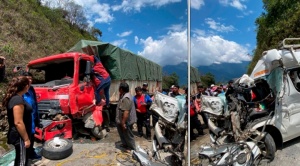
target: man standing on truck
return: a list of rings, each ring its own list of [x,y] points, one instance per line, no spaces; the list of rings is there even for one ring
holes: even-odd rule
[[[127,150],[124,151],[129,152],[136,149],[136,147],[133,133],[132,132],[131,127],[136,121],[136,112],[134,102],[133,103],[133,98],[129,91],[129,86],[126,82],[121,82],[119,88],[120,98],[116,111],[116,117],[117,129],[122,143],[121,146]]]
[[[111,79],[109,74],[105,68],[104,67],[100,60],[97,56],[94,56],[94,65],[92,71],[92,80],[95,85],[95,102],[93,102],[97,105],[99,104],[101,100],[100,93],[101,90],[104,90],[104,94],[106,99],[106,106],[108,109],[110,101],[110,96],[109,91],[111,83]]]

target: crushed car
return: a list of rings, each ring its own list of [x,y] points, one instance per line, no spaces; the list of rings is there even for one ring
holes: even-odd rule
[[[186,97],[184,95],[180,95],[175,98],[165,95],[157,91],[154,95],[154,100],[150,108],[151,111],[159,117],[158,121],[154,128],[154,136],[152,142],[152,149],[147,150],[142,148],[138,146],[136,150],[133,152],[133,156],[141,165],[146,166],[152,166],[169,165],[180,166],[186,164],[187,146],[187,112],[185,108],[186,101]]]
[[[199,157],[208,165],[221,165],[225,164],[240,165],[247,165],[258,162],[263,159],[274,160],[276,149],[281,148],[283,143],[300,136],[300,62],[300,38],[285,38],[278,49],[273,49],[263,52],[263,55],[257,63],[250,76],[245,75],[234,82],[234,93],[230,94],[231,102],[224,101],[219,97],[212,97],[204,96],[202,99],[202,109],[207,115],[210,134],[211,144],[206,146],[202,146],[199,153]]]

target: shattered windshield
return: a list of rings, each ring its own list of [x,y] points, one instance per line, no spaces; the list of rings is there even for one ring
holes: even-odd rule
[[[283,69],[280,67],[273,69],[272,71],[267,77],[267,81],[269,85],[269,87],[273,90],[277,97],[279,95],[282,84],[283,74]]]
[[[33,75],[33,84],[42,84],[49,83],[49,86],[52,86],[52,83],[59,84],[57,80],[64,80],[68,79],[67,83],[72,83],[73,78],[74,74],[75,71],[79,72],[79,81],[83,81],[85,75],[84,75],[86,68],[86,60],[80,60],[79,69],[80,70],[76,70],[74,67],[74,60],[72,59],[65,59],[62,61],[53,61],[41,64],[35,64],[29,67],[29,73],[30,71]],[[63,82],[66,83],[66,81]]]

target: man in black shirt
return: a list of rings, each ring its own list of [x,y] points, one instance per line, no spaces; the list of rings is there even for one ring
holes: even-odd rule
[[[177,85],[174,85],[173,90],[169,95],[169,96],[174,97],[178,96],[179,95],[183,95],[179,93],[179,88],[181,88]]]

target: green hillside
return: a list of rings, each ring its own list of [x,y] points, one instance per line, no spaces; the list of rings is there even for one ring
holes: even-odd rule
[[[81,39],[94,40],[98,40],[85,30],[83,30],[77,25],[69,23],[64,17],[66,16],[66,11],[59,9],[50,9],[47,7],[41,6],[38,0],[1,0],[0,5],[0,55],[6,57],[7,74],[8,78],[12,76],[12,70],[15,65],[20,65],[24,66],[27,62],[36,58],[67,51],[67,50]]]
[[[39,0],[0,0],[0,56],[4,56],[6,59],[6,79],[0,83],[0,102],[1,102],[8,81],[15,75],[12,71],[16,65],[25,66],[31,60],[53,54],[65,52],[69,49],[81,39],[92,40],[97,40],[97,38],[90,32],[84,28],[84,22],[78,22],[82,24],[71,24],[66,18],[68,14],[67,12],[61,9],[51,9],[40,5]],[[6,110],[0,107],[0,155],[1,153],[1,149],[7,149],[5,138],[1,131],[5,131],[7,128]],[[102,32],[96,28],[98,35]],[[91,29],[95,32],[94,28]]]

